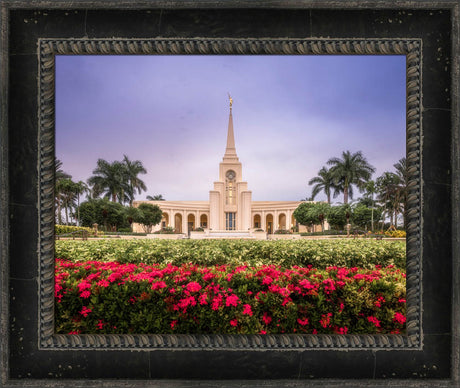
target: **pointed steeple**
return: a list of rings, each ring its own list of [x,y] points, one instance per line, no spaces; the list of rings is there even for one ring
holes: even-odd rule
[[[230,105],[230,109],[228,127],[227,139],[226,150],[223,158],[225,161],[230,160],[238,161],[238,158],[236,152],[234,136],[233,124],[232,111],[232,107],[233,101],[229,94]]]

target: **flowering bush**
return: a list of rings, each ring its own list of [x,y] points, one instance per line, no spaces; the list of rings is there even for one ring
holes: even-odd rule
[[[387,236],[395,238],[406,238],[406,232],[402,230],[394,230],[390,231],[386,231],[385,234]]]
[[[322,269],[299,267],[284,269],[277,265],[263,265],[254,267],[245,265],[224,265],[204,266],[188,263],[178,266],[170,264],[123,264],[115,262],[72,262],[56,258],[55,290],[56,308],[55,328],[57,333],[72,334],[83,333],[195,333],[222,334],[315,333],[346,334],[399,333],[405,331],[405,273],[393,266],[383,267],[376,266],[372,269],[333,267]]]
[[[156,240],[144,239],[122,240],[106,240],[102,241],[93,241],[63,240],[56,241],[55,247],[56,257],[76,261],[98,260],[105,261],[115,261],[123,263],[167,264],[180,265],[190,262],[202,265],[210,266],[222,264],[260,266],[266,264],[278,264],[285,268],[289,268],[295,265],[304,267],[311,265],[315,268],[325,268],[332,265],[347,267],[373,268],[377,265],[387,266],[392,265],[402,269],[406,266],[406,246],[405,241],[381,241],[367,239],[359,240],[346,240],[342,239],[332,240],[225,240]]]

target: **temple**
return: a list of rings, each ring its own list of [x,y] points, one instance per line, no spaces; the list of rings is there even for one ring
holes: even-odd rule
[[[232,100],[230,96],[230,106],[225,153],[219,165],[219,171],[218,180],[213,183],[213,188],[209,193],[209,201],[135,201],[133,206],[137,206],[141,203],[148,203],[158,205],[163,212],[163,218],[160,224],[155,227],[154,232],[166,227],[173,227],[177,233],[188,233],[200,228],[204,229],[204,236],[212,238],[233,237],[243,237],[254,236],[258,231],[272,234],[277,230],[289,230],[297,226],[293,213],[301,201],[252,201],[252,192],[248,188],[248,183],[243,180],[243,169],[236,152],[232,112]],[[134,224],[133,231],[142,231],[140,225]]]

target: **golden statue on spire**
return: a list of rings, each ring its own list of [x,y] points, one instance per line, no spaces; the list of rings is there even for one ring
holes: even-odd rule
[[[230,94],[228,93],[229,100],[230,108],[232,108],[233,100]]]

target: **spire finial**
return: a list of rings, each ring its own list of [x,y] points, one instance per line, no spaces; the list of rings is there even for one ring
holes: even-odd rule
[[[229,101],[230,109],[232,109],[233,100],[230,94],[231,93],[228,93]]]

